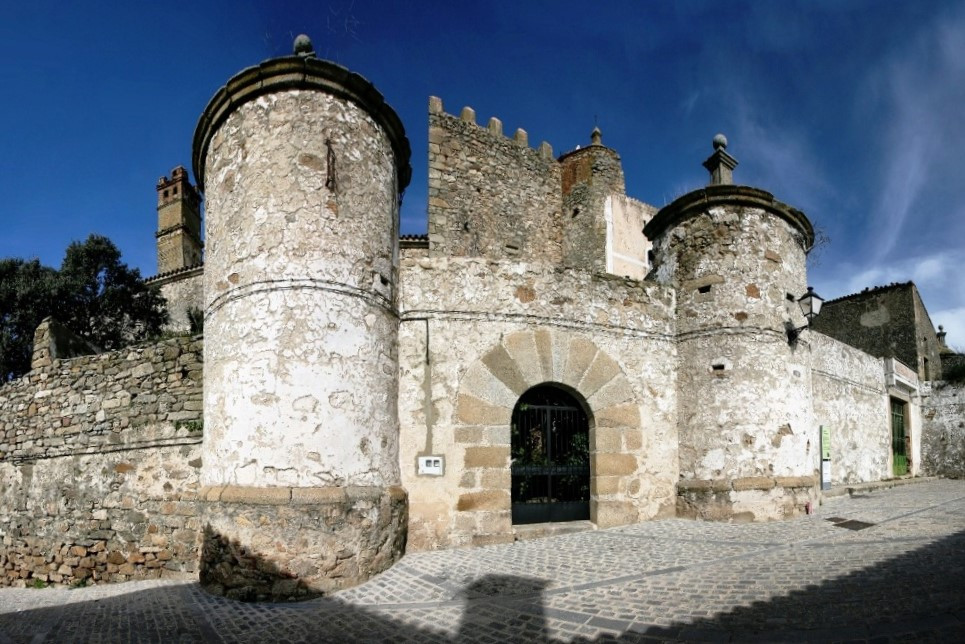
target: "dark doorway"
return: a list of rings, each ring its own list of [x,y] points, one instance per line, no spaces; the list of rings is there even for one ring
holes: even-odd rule
[[[589,519],[590,478],[589,455],[589,425],[586,412],[574,397],[562,389],[551,385],[539,385],[525,392],[515,406],[511,420],[512,480],[512,522],[518,524],[569,521]]]
[[[892,431],[893,473],[896,477],[907,474],[908,470],[907,448],[905,418],[905,403],[900,400],[892,398],[891,403]]]

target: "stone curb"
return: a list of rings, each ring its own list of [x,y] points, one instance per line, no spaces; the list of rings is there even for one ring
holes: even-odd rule
[[[904,485],[923,483],[939,480],[942,478],[932,476],[928,477],[913,477],[872,482],[841,486],[832,487],[831,490],[823,491],[822,496],[826,499],[848,496],[861,493],[891,488]]]

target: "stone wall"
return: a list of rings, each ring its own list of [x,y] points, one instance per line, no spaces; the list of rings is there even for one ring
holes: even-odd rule
[[[965,378],[965,354],[960,353],[944,352],[941,356],[942,379],[946,380],[951,379],[960,379]]]
[[[941,379],[943,366],[942,355],[943,344],[939,341],[936,331],[916,286],[912,283],[910,288],[914,309],[915,340],[917,351],[917,362],[904,362],[917,372],[919,379],[923,381]]]
[[[47,316],[38,326],[34,334],[31,361],[31,369],[40,369],[51,365],[55,360],[99,353],[101,350],[75,334],[55,319]]]
[[[849,345],[814,331],[809,331],[812,361],[814,411],[816,424],[831,428],[831,464],[832,484],[846,484],[880,480],[890,478],[891,434],[887,392],[885,386],[883,360],[869,355]]]
[[[196,498],[200,468],[202,351],[200,338],[177,338],[154,344],[144,344],[108,353],[56,361],[0,387],[0,497],[4,501],[0,519],[0,585],[80,584],[177,575],[196,572],[201,529]]]
[[[203,311],[203,265],[195,266],[170,274],[157,276],[146,281],[150,285],[159,287],[161,294],[165,299],[169,318],[165,330],[178,333],[192,331],[188,314],[188,310]]]
[[[546,143],[538,150],[530,148],[524,131],[518,130],[513,140],[502,135],[502,123],[493,117],[486,128],[476,125],[474,111],[464,108],[461,118],[444,113],[441,100],[434,97],[430,101],[429,128],[429,150],[428,225],[430,252],[433,256],[485,256],[495,259],[515,259],[526,262],[540,261],[558,264],[562,250],[561,210],[562,206],[560,165],[552,156],[552,151]]]
[[[705,519],[772,520],[800,514],[814,497],[819,458],[810,397],[810,365],[804,343],[789,340],[787,329],[802,325],[801,311],[787,299],[805,292],[805,254],[812,232],[806,217],[765,192],[742,186],[717,185],[687,194],[658,212],[644,230],[652,239],[656,280],[676,287],[680,480],[678,484],[678,515]]]
[[[955,478],[965,478],[965,382],[951,383],[939,381],[928,384],[923,390],[922,417],[922,471],[927,475]]]
[[[555,270],[544,265],[492,262],[479,259],[413,258],[402,261],[399,404],[402,482],[410,497],[409,548],[418,549],[509,541],[515,538],[511,519],[510,424],[512,411],[521,394],[535,385],[554,382],[578,398],[590,412],[591,519],[603,527],[674,514],[676,455],[675,351],[672,290],[659,285],[573,270]],[[444,459],[443,476],[418,475],[417,457],[433,455]]]
[[[894,357],[916,370],[921,381],[941,378],[940,344],[914,283],[908,282],[868,290],[827,302],[813,324],[816,330],[877,357]]]

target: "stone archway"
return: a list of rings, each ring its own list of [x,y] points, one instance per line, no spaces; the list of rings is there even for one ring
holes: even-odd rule
[[[545,383],[557,383],[577,393],[585,401],[590,418],[590,468],[591,472],[590,519],[602,528],[637,521],[637,510],[629,495],[634,485],[639,486],[639,458],[642,442],[639,408],[633,389],[619,364],[593,341],[582,335],[544,327],[510,333],[469,367],[460,382],[454,421],[454,441],[464,448],[463,470],[457,509],[462,514],[461,526],[474,532],[473,542],[486,543],[485,535],[511,534],[510,424],[513,410],[519,398],[532,387]]]

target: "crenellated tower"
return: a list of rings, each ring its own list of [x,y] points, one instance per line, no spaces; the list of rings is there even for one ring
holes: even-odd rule
[[[159,275],[201,264],[203,246],[201,234],[200,198],[196,189],[190,183],[187,171],[183,166],[177,166],[171,172],[171,177],[163,176],[159,179],[156,187],[157,195],[158,229],[156,233],[157,243],[157,262]]]
[[[806,334],[791,342],[787,329],[801,327],[804,321],[795,300],[806,291],[805,255],[813,243],[813,228],[805,215],[764,191],[731,183],[737,161],[726,152],[727,140],[720,134],[714,138],[714,152],[704,164],[712,176],[709,186],[684,195],[659,211],[643,230],[653,243],[655,279],[677,288],[678,415],[680,480],[678,484],[678,516],[744,520],[780,518],[804,511],[805,504],[814,498],[820,446],[812,414],[810,360]]]

